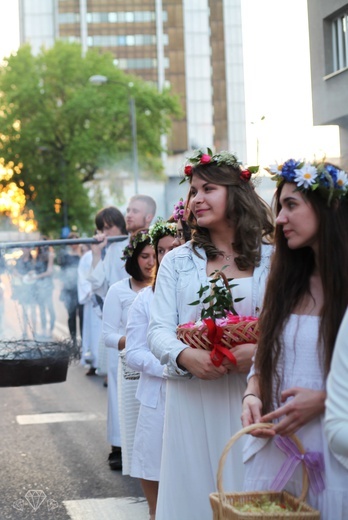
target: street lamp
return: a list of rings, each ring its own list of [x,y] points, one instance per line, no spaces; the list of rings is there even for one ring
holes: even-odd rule
[[[111,83],[119,85],[127,89],[129,102],[130,120],[131,125],[132,141],[132,150],[133,168],[134,182],[135,194],[138,194],[138,182],[139,178],[138,161],[137,136],[136,109],[135,104],[135,100],[131,93],[130,88],[133,85],[112,80],[105,76],[101,75],[94,75],[89,78],[89,82],[95,85],[101,85],[107,83]]]

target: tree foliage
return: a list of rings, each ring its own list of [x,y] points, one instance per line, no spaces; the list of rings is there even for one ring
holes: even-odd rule
[[[69,223],[84,229],[91,223],[94,209],[87,192],[86,183],[93,180],[97,171],[107,168],[117,172],[128,172],[132,176],[132,140],[130,119],[129,96],[134,97],[136,109],[138,156],[141,176],[161,176],[162,168],[160,135],[170,131],[171,119],[181,115],[179,101],[168,91],[159,93],[156,87],[137,78],[126,74],[114,66],[112,54],[90,50],[82,58],[80,45],[57,41],[51,49],[41,51],[39,55],[33,56],[29,45],[22,46],[16,55],[10,56],[0,70],[0,156],[7,162],[22,163],[21,172],[15,179],[25,190],[28,206],[33,208],[41,231],[45,233],[57,231],[62,226],[62,210],[58,213],[57,201],[64,201],[68,210]],[[96,74],[106,76],[109,82],[99,87],[90,83],[89,78]]]

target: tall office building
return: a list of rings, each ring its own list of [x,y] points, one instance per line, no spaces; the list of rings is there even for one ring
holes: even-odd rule
[[[341,154],[340,158],[332,158],[342,167],[348,170],[348,4],[346,0],[308,0],[308,11],[311,67],[313,109],[313,120],[315,125],[338,125],[339,129]]]
[[[116,67],[139,76],[158,85],[159,89],[170,84],[173,93],[179,95],[185,115],[182,120],[174,122],[173,130],[168,142],[168,149],[174,156],[192,148],[209,146],[214,148],[235,151],[242,160],[246,161],[246,142],[241,7],[241,0],[19,0],[20,12],[20,31],[21,43],[30,42],[36,54],[42,45],[50,47],[57,38],[80,42],[84,53],[89,48],[98,48],[113,52]]]

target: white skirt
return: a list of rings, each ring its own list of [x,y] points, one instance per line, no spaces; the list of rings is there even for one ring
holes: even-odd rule
[[[204,381],[196,378],[168,380],[162,456],[158,498],[156,514],[156,520],[212,520],[212,511],[209,500],[209,494],[216,491],[216,477],[219,459],[226,444],[232,435],[241,429],[241,400],[246,387],[246,376],[230,373],[215,381]],[[244,472],[242,456],[243,439],[238,439],[232,454],[227,460],[224,473],[224,486],[227,491],[242,491]]]
[[[123,377],[122,368],[122,363],[119,361],[118,368],[118,398],[119,418],[121,439],[122,457],[122,475],[130,475],[134,440],[135,433],[139,410],[140,405],[139,401],[134,397],[137,389],[138,380],[127,380]]]
[[[133,449],[133,453],[130,476],[153,481],[159,481],[160,475],[161,455],[162,451],[163,431],[165,407],[166,382],[164,379],[161,386],[157,406],[158,407],[154,408],[141,404],[136,429]]]

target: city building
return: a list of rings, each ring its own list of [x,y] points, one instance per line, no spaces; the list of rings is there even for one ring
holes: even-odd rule
[[[36,54],[42,45],[50,47],[57,38],[80,42],[84,52],[89,48],[99,48],[112,52],[115,57],[115,65],[127,72],[137,74],[145,80],[153,82],[161,89],[169,84],[174,92],[180,96],[185,115],[182,120],[174,122],[173,131],[168,142],[168,148],[171,154],[181,154],[192,148],[207,146],[218,149],[230,149],[236,151],[242,160],[246,160],[245,114],[241,14],[241,0],[19,0],[20,12],[20,42],[30,42]]]
[[[339,129],[341,155],[337,158],[331,158],[343,168],[348,169],[348,2],[343,0],[308,0],[308,11],[310,46],[312,87],[313,111],[313,121],[315,125],[338,125]]]

